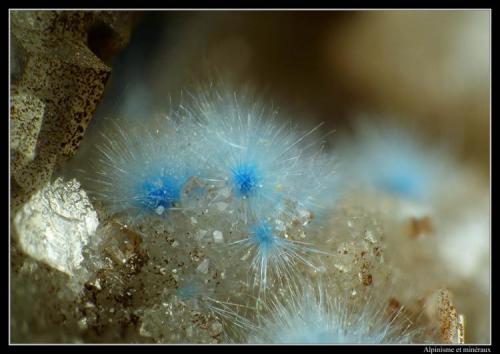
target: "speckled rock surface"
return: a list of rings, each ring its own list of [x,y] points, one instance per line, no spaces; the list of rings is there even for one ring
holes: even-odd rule
[[[131,17],[130,13],[54,11],[12,11],[11,17],[11,171],[15,182],[26,193],[33,193],[47,182],[57,164],[76,152],[80,141],[102,95],[111,70],[92,50],[100,54],[106,52],[106,58],[125,46],[130,36]],[[90,40],[95,37],[108,38],[108,42]],[[97,35],[94,33],[102,34],[106,28],[108,36]]]
[[[10,11],[10,160],[11,186],[10,299],[10,338],[12,342],[35,343],[56,342],[81,343],[81,311],[85,311],[85,298],[80,296],[85,282],[95,269],[87,266],[95,253],[99,240],[97,215],[76,180],[64,181],[60,179],[51,182],[51,178],[58,165],[76,152],[88,124],[104,92],[105,86],[112,70],[106,62],[128,43],[133,22],[133,14],[128,12],[52,11],[14,11]]]

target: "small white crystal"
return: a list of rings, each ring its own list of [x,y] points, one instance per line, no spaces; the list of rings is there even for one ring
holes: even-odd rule
[[[304,209],[300,209],[299,208],[298,213],[301,218],[309,217],[310,216],[310,212],[308,210]]]
[[[199,272],[205,274],[208,272],[209,261],[208,259],[204,259],[198,266],[196,269]]]
[[[220,211],[224,211],[228,206],[228,203],[220,202],[216,203],[215,204],[216,208]]]
[[[215,243],[223,243],[224,241],[223,233],[220,231],[217,230],[213,232],[213,238]]]
[[[346,272],[347,270],[343,265],[335,264],[334,263],[334,267],[342,272]]]
[[[302,223],[304,226],[308,224],[312,219],[312,215],[311,214],[308,210],[304,209],[299,209],[298,212],[299,218],[300,218]]]
[[[365,230],[365,240],[366,240],[373,244],[376,243],[376,239],[374,237],[373,232],[369,230]]]
[[[231,194],[231,189],[227,187],[222,189],[221,189],[219,193],[220,196],[224,198],[228,198]]]
[[[193,330],[192,326],[188,326],[186,329],[186,336],[188,337],[192,337],[193,335]]]
[[[320,266],[314,269],[315,274],[316,273],[324,273],[326,271],[326,267],[322,266]]]
[[[81,319],[78,322],[78,326],[83,330],[87,329],[88,325],[87,322],[87,318],[85,317]]]
[[[276,230],[279,231],[284,231],[286,230],[285,223],[281,220],[276,220]]]
[[[196,240],[199,241],[205,237],[205,235],[209,232],[206,230],[201,229],[197,230],[197,231],[195,235]]]
[[[240,260],[245,261],[249,258],[251,254],[251,250],[248,250],[240,259]]]
[[[162,215],[165,210],[165,208],[164,207],[160,205],[160,206],[157,207],[155,211],[158,215]]]
[[[141,336],[148,337],[152,337],[153,335],[146,329],[148,324],[145,322],[143,322],[140,327],[139,332]]]
[[[209,332],[211,336],[216,336],[222,333],[223,329],[222,325],[217,321],[212,322],[212,323],[210,327],[210,332]]]

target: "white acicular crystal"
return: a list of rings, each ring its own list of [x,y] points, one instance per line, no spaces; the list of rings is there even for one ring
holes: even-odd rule
[[[35,259],[43,262],[54,268],[71,275],[79,268],[83,259],[82,250],[94,236],[99,222],[96,214],[85,192],[81,190],[79,182],[75,179],[65,182],[59,178],[49,184],[33,195],[15,216],[14,223],[20,247],[24,252]]]

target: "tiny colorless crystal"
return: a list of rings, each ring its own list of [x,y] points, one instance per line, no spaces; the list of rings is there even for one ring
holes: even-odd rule
[[[204,236],[209,232],[206,230],[201,229],[197,230],[195,238],[199,241],[204,238]]]
[[[228,203],[220,202],[214,204],[216,205],[216,206],[219,211],[223,211],[228,207]]]
[[[205,274],[208,272],[209,259],[205,259],[198,265],[199,266],[195,269],[199,272]]]
[[[224,242],[223,233],[220,231],[217,230],[213,232],[213,238],[215,243],[222,243]]]

